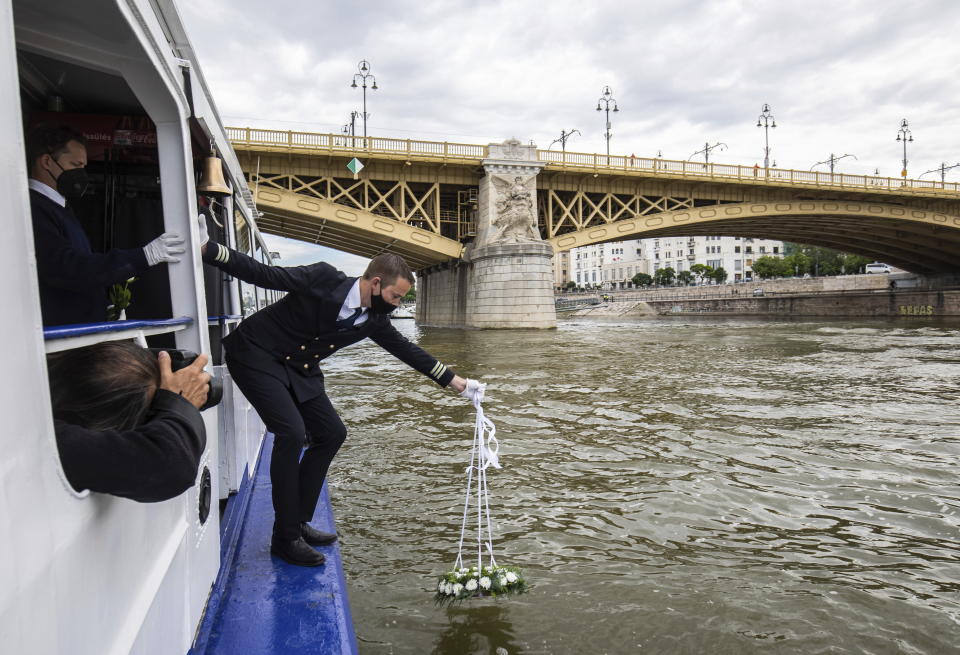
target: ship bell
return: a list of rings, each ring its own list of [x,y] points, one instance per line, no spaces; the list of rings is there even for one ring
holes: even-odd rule
[[[231,190],[227,185],[223,175],[222,160],[216,156],[215,150],[204,160],[203,167],[200,181],[197,187],[197,191],[201,194],[218,198],[222,198],[231,195]]]

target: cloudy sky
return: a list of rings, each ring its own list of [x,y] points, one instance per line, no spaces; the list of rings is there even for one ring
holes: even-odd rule
[[[755,126],[763,103],[770,105],[778,127],[770,131],[771,155],[779,167],[806,170],[832,155],[854,154],[838,163],[839,171],[899,176],[903,151],[896,139],[901,119],[907,118],[914,138],[907,151],[909,177],[960,161],[960,76],[959,1],[822,0],[792,1],[714,0],[628,1],[510,0],[501,1],[407,0],[352,2],[276,0],[191,0],[179,6],[222,117],[228,125],[339,133],[352,111],[361,109],[361,90],[349,87],[359,59],[369,60],[379,90],[368,90],[369,134],[484,144],[512,137],[546,148],[565,130],[580,130],[567,144],[568,151],[601,152],[605,149],[603,114],[595,109],[603,87],[609,84],[620,110],[613,118],[611,152],[687,160],[707,142],[727,144],[710,156],[712,161],[750,165],[763,162],[763,131]],[[353,274],[362,269],[363,259],[271,238],[287,264],[327,257]],[[947,173],[947,179],[960,180],[959,168]]]

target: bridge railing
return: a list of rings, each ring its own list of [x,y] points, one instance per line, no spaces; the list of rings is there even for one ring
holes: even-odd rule
[[[853,188],[874,191],[906,191],[936,194],[943,193],[960,194],[960,183],[824,172],[698,162],[657,158],[537,150],[538,160],[559,168],[588,169],[599,172],[617,171],[713,178],[750,183],[794,185],[827,188]],[[390,154],[414,157],[446,158],[479,161],[488,157],[488,147],[481,145],[380,137],[370,137],[252,128],[227,127],[226,131],[231,141],[238,145],[287,148],[292,149]]]
[[[722,164],[630,156],[538,150],[538,160],[561,167],[594,169],[600,171],[606,170],[641,171],[663,174],[718,178],[748,182],[753,181],[776,184],[806,185],[824,187],[858,188],[872,190],[920,190],[960,192],[960,183],[925,180],[836,173]]]
[[[446,157],[475,159],[480,160],[487,157],[487,147],[479,145],[381,137],[344,135],[249,128],[226,127],[227,135],[233,143],[251,146],[281,147],[309,150],[334,150],[361,151],[367,153],[400,154],[415,156]]]

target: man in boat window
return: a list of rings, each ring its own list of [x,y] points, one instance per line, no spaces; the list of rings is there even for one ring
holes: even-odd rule
[[[323,565],[324,556],[309,546],[324,546],[336,541],[336,535],[318,531],[310,525],[324,480],[334,456],[346,438],[346,429],[325,391],[320,362],[341,349],[368,338],[442,387],[450,387],[471,399],[479,383],[463,378],[396,331],[388,316],[410,290],[415,278],[405,261],[394,253],[373,257],[363,277],[350,277],[325,262],[296,267],[267,266],[244,254],[212,241],[207,243],[205,221],[200,217],[200,234],[204,261],[239,279],[264,288],[289,292],[285,297],[245,319],[224,341],[225,360],[233,379],[274,436],[270,470],[275,518],[270,552],[289,563],[302,566]]]
[[[86,140],[83,135],[67,126],[39,125],[28,132],[26,143],[28,161],[30,196],[43,325],[56,325],[99,322],[107,319],[107,287],[138,275],[150,267],[162,263],[179,261],[178,255],[184,252],[182,239],[176,233],[165,233],[141,248],[111,250],[105,253],[94,253],[89,239],[69,205],[69,200],[81,197],[88,189]]]
[[[173,372],[169,354],[164,352],[157,355],[131,342],[118,341],[101,343],[48,356],[48,369],[56,439],[63,470],[71,486],[78,491],[88,490],[118,496],[141,502],[157,502],[176,497],[195,484],[200,459],[206,445],[206,435],[199,409],[207,399],[210,376],[202,370],[208,358],[202,354],[190,365]]]

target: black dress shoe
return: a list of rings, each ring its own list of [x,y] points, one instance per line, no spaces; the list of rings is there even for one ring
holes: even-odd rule
[[[328,533],[317,530],[308,523],[301,523],[301,536],[306,543],[312,546],[325,546],[334,543],[337,539],[337,535],[332,533]]]
[[[325,556],[313,549],[301,538],[292,541],[279,539],[274,537],[271,543],[271,553],[276,556],[293,565],[309,567],[319,566],[325,563]]]

